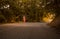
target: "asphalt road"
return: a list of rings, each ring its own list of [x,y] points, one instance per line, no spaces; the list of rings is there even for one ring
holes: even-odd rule
[[[45,23],[14,23],[12,24],[4,24],[0,25],[0,39],[60,39],[60,34],[55,32],[57,31],[53,28],[51,28]]]

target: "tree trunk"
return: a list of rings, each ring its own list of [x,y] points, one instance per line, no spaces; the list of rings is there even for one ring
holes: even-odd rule
[[[53,27],[60,28],[60,15],[54,19],[49,25]]]

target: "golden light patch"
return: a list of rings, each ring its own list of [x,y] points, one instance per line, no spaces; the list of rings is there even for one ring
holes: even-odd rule
[[[48,13],[47,15],[46,13],[46,17],[43,17],[43,21],[47,23],[49,23],[54,19],[55,15],[55,14]]]

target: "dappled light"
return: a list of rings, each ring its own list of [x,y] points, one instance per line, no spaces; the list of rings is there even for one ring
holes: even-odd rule
[[[44,18],[43,16],[43,21],[47,23],[48,23],[52,22],[55,17],[55,14],[49,13],[48,12]]]

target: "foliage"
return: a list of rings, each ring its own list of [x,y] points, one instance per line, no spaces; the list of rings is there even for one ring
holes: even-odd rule
[[[44,12],[50,12],[50,11],[55,12],[56,10],[53,6],[53,4],[52,3],[48,5],[46,5],[46,2],[48,1],[44,0],[45,1],[39,0],[30,0],[32,1],[26,0],[1,0],[0,3],[0,9],[1,15],[0,13],[1,17],[0,15],[1,19],[2,19],[2,18],[8,22],[12,22],[13,19],[13,22],[17,22],[22,21],[24,14],[26,17],[27,22],[41,22],[43,17],[44,14],[45,16]],[[9,6],[8,7],[8,5],[9,5]],[[52,9],[53,9],[53,10],[52,11]],[[48,13],[46,13],[46,14],[47,14]]]

